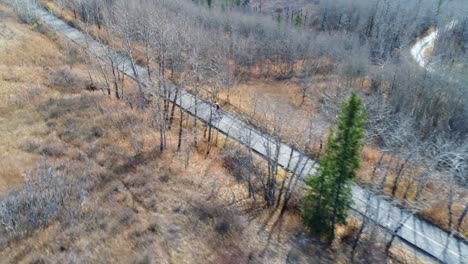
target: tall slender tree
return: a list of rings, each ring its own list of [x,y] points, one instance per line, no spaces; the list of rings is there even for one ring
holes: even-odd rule
[[[348,209],[352,202],[352,197],[350,185],[354,180],[356,176],[355,170],[360,167],[360,154],[363,144],[365,119],[366,113],[362,105],[361,100],[354,92],[348,101],[343,104],[339,118],[337,131],[330,131],[326,149],[322,160],[316,174],[307,178],[306,183],[310,188],[308,195],[304,198],[303,205],[303,221],[312,233],[322,236],[331,242],[335,236],[335,224],[346,224],[347,215]]]

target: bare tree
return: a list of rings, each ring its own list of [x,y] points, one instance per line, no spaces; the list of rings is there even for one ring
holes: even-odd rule
[[[7,0],[7,3],[9,3],[13,4],[14,9],[20,20],[24,23],[29,24],[33,24],[37,22],[38,18],[36,13],[37,7],[37,1],[35,0]]]

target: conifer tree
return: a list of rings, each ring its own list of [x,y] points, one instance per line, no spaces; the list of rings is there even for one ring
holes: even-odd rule
[[[302,23],[302,19],[300,14],[297,14],[295,17],[295,26],[299,28],[300,26],[301,28]]]
[[[354,92],[348,101],[343,104],[339,118],[337,131],[330,131],[326,149],[316,174],[307,178],[306,183],[310,188],[308,195],[304,198],[303,205],[303,221],[312,233],[322,236],[331,242],[335,237],[335,224],[346,224],[349,206],[352,204],[352,195],[350,186],[356,176],[355,170],[360,167],[360,154],[363,144],[365,119],[366,113],[363,108],[361,100]]]

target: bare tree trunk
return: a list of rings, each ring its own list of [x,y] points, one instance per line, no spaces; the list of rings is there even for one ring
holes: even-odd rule
[[[411,190],[414,183],[414,179],[412,174],[410,179],[409,179],[404,192],[402,199],[402,201],[406,201],[408,198],[408,194],[410,193],[410,189]]]
[[[118,65],[115,65],[114,61],[112,59],[111,62],[111,66],[113,79],[114,89],[115,97],[118,99],[120,99],[119,90],[119,73]]]
[[[213,111],[211,107],[210,108],[210,116],[208,124],[207,123],[208,129],[207,147],[206,155],[209,155],[211,147],[212,135],[212,127],[213,115]]]
[[[285,180],[284,178],[281,184],[281,187],[279,189],[279,193],[277,201],[277,205],[276,207],[278,208],[280,204],[284,189],[287,177],[286,178]],[[288,159],[288,163],[285,169],[289,169],[293,155],[294,151],[295,150],[291,148],[291,151]],[[293,175],[288,176],[291,177],[293,177]],[[285,174],[288,175],[288,173]]]
[[[110,97],[111,93],[111,86],[109,77],[106,71],[105,67],[101,61],[100,58],[96,58],[97,63],[98,61],[99,68],[101,73],[104,78],[106,86],[107,93]]]
[[[392,197],[395,197],[395,195],[401,181],[401,180],[405,167],[411,156],[410,154],[406,159],[400,166],[397,172],[397,175],[395,179],[394,180],[392,188]]]
[[[392,234],[390,239],[389,242],[387,242],[385,249],[385,253],[387,257],[389,254],[390,249],[397,235],[400,230],[404,225],[406,221],[410,218],[413,213],[409,214],[402,220],[401,218],[399,223],[397,226],[393,231],[392,229]]]
[[[449,189],[447,205],[448,215],[448,226],[449,230],[452,230],[453,218],[453,208],[454,198],[455,194],[452,179],[449,183]]]
[[[179,109],[180,110],[180,114],[179,118],[180,118],[179,122],[179,126],[178,137],[177,151],[180,151],[182,142],[183,130],[183,126],[182,128],[183,122],[183,111],[181,106]]]
[[[280,208],[279,207],[281,204],[281,199],[283,195],[284,189],[286,185],[286,182],[288,178],[292,178],[294,175],[290,173],[286,173],[286,175],[289,175],[289,177],[287,176],[286,178],[281,181],[281,185],[279,189],[279,192],[276,203],[276,208]]]
[[[379,186],[379,189],[383,191],[384,193],[385,185],[387,181],[388,174],[392,164],[393,160],[393,156],[391,156],[391,158],[387,166],[386,167],[386,171]]]
[[[193,126],[193,139],[194,147],[197,147],[197,129],[198,131],[197,125],[198,107],[198,96],[196,93],[194,98],[195,100],[194,121]]]
[[[363,215],[362,216],[362,222],[358,232],[352,246],[351,255],[351,263],[354,263],[354,260],[356,252],[357,247],[360,241],[362,235],[366,227],[373,219],[371,219],[371,218],[373,214],[372,212],[369,216],[369,212],[372,207],[371,198],[372,198],[372,194],[369,190],[369,192],[367,192],[366,201],[366,208]],[[382,164],[383,159],[386,153],[382,153],[379,159],[374,165],[371,175],[372,181],[376,178],[377,174],[377,170],[379,169]],[[379,208],[377,208],[375,209],[378,215]],[[371,234],[370,237],[373,237],[373,234]]]
[[[287,188],[280,215],[281,216],[284,214],[291,198],[304,171],[307,165],[307,159],[304,158],[306,157],[301,155],[299,160],[296,165],[292,174],[289,182]],[[302,167],[298,172],[298,169],[302,161],[305,161]],[[315,163],[311,166],[314,167]]]
[[[255,166],[253,162],[253,152],[251,146],[250,148],[252,136],[252,130],[253,129],[249,128],[248,139],[248,156],[249,160],[248,160],[250,168],[249,169],[248,179],[249,198],[253,198],[254,199],[254,203],[256,203],[255,192],[255,190],[252,181],[252,174],[257,174]]]
[[[137,65],[134,58],[133,51],[132,42],[129,38],[128,33],[124,33],[125,37],[124,36],[125,40],[124,42],[126,46],[127,55],[129,56],[130,64],[136,81],[139,91],[141,100],[142,99],[144,98],[143,89],[143,85],[140,78],[137,68]]]
[[[156,114],[157,120],[159,127],[160,147],[160,151],[163,152],[165,148],[165,122],[162,110],[161,102],[163,100],[156,96],[158,95],[153,95],[154,98],[156,98],[156,105],[157,105],[156,109],[157,113]]]
[[[461,227],[465,217],[466,217],[466,216],[468,212],[468,206],[466,205],[465,204],[464,209],[459,218],[457,222],[457,226],[456,229],[459,234],[461,231]]]
[[[426,169],[418,178],[418,185],[417,190],[415,196],[415,200],[419,200],[423,192],[427,182],[428,178],[428,173]]]
[[[179,119],[179,123],[178,140],[177,151],[180,151],[182,142],[183,128],[183,113],[182,98],[180,92],[181,94],[181,89],[179,89],[178,92],[180,94],[179,97],[179,102],[180,100],[179,107],[180,114]],[[174,105],[176,102],[177,101],[174,101]]]
[[[168,125],[168,129],[171,130],[174,118],[175,113],[176,103],[178,99],[181,88],[178,86],[177,86],[173,103],[172,102],[172,107],[170,116]]]
[[[354,241],[353,242],[351,253],[351,263],[354,263],[355,253],[356,255],[356,249],[358,245],[365,228],[366,228],[367,222],[367,218],[364,216],[363,216],[361,225]]]
[[[280,146],[278,138],[272,138],[274,139],[267,139],[267,145],[266,150],[267,148],[268,168],[268,173],[265,194],[265,199],[268,207],[274,206],[276,198],[277,182],[276,177],[278,168],[279,148]],[[272,146],[274,148],[275,152],[272,154]],[[272,140],[273,140],[274,147],[272,145]]]

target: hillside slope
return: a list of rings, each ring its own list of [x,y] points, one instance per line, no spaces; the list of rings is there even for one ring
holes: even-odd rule
[[[168,151],[162,153],[158,150],[157,138],[153,123],[152,111],[142,111],[131,108],[127,103],[111,99],[98,91],[93,91],[86,78],[86,64],[77,50],[42,27],[25,26],[16,22],[10,9],[0,6],[2,35],[0,51],[1,61],[1,117],[0,129],[3,135],[0,144],[3,155],[1,162],[5,169],[0,174],[2,203],[25,193],[44,198],[40,190],[60,194],[62,190],[53,190],[48,188],[63,180],[65,186],[74,185],[59,206],[64,207],[36,226],[28,226],[31,210],[18,208],[13,231],[6,229],[4,223],[0,229],[0,258],[2,263],[245,263],[346,263],[346,243],[338,243],[330,249],[305,235],[296,215],[288,213],[280,224],[276,223],[277,213],[262,208],[252,209],[251,204],[245,200],[247,193],[245,185],[239,182],[223,168],[221,156],[215,149],[209,158],[195,150],[174,151],[175,136],[169,135]],[[24,189],[22,185],[39,187],[45,170],[52,176],[45,189]],[[190,163],[186,161],[186,152],[191,152]]]

